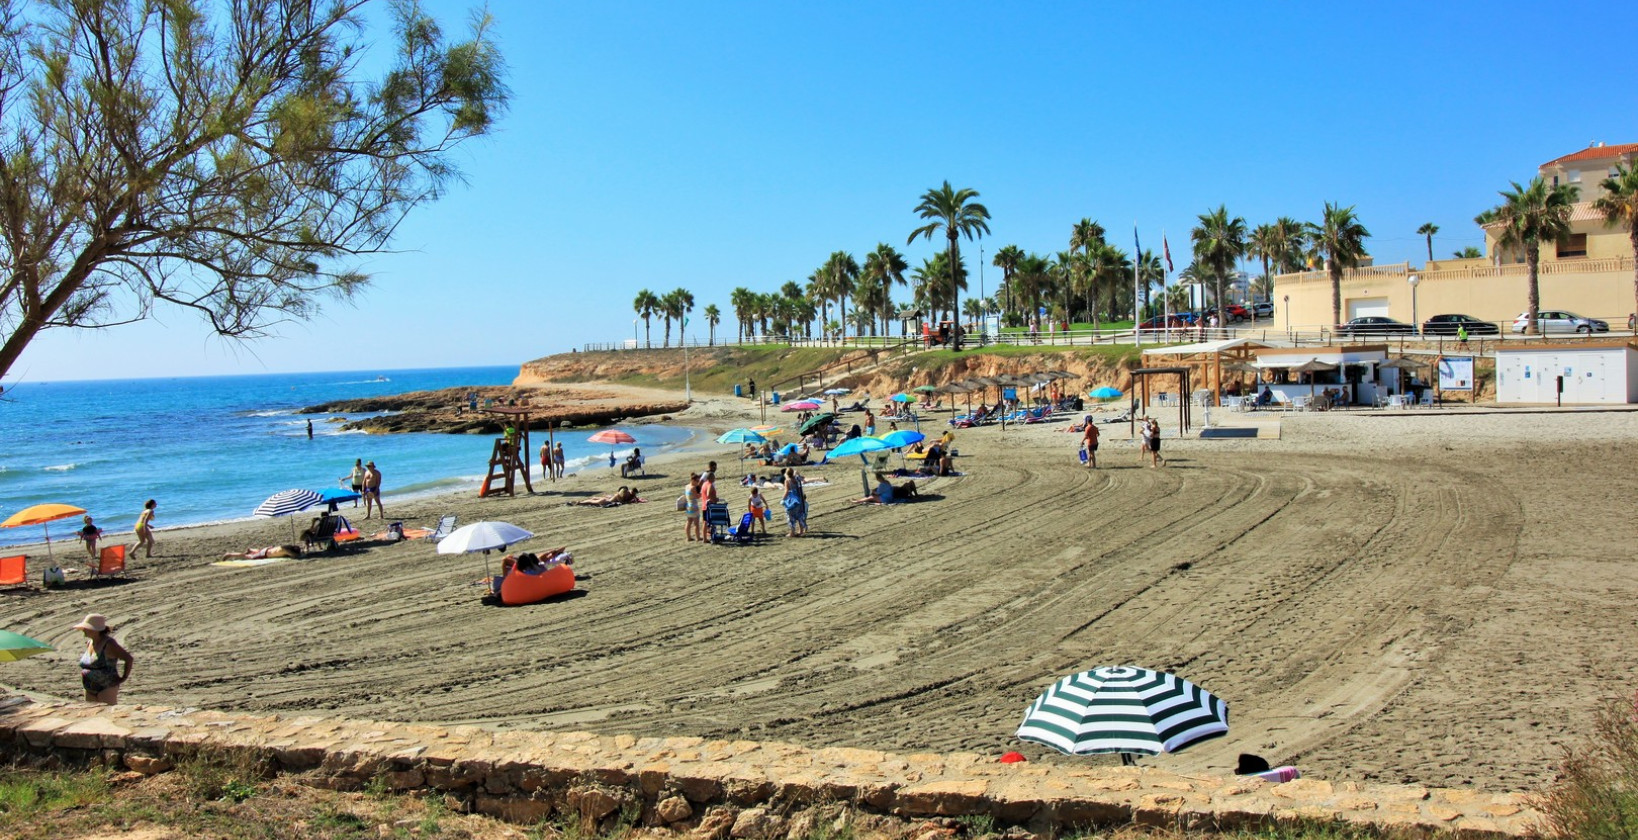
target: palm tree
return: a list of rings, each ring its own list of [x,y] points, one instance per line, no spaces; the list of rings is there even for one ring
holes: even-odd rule
[[[799,304],[794,311],[798,316],[805,312],[810,305],[808,296],[802,285],[794,281],[786,281],[776,295],[770,296],[776,301],[788,307]],[[799,318],[804,325],[804,334],[811,337],[811,331],[807,325],[811,321],[811,317]]]
[[[692,293],[679,287],[661,298],[661,313],[664,317],[665,329],[665,346],[669,346],[670,323],[675,318],[679,324],[679,346],[684,343],[683,334],[683,326],[687,313],[692,311],[694,304],[694,298]]]
[[[879,305],[884,336],[890,332],[890,318],[892,314],[892,304],[891,291],[894,284],[903,286],[907,283],[904,273],[909,268],[902,255],[886,243],[879,243],[873,251],[867,255],[863,268],[863,278],[875,283],[880,287],[881,295],[876,300]]]
[[[708,325],[708,346],[714,346],[714,331],[721,319],[721,312],[715,304],[710,304],[702,311]]]
[[[1344,268],[1354,268],[1365,254],[1364,240],[1371,235],[1359,221],[1352,205],[1346,208],[1326,202],[1321,224],[1310,224],[1309,235],[1317,253],[1324,256],[1332,290],[1333,324],[1342,324],[1342,317],[1340,284]]]
[[[823,265],[807,277],[806,295],[807,299],[818,304],[821,327],[828,321],[828,303],[831,297],[830,290],[831,277]]]
[[[839,320],[842,325],[841,338],[845,341],[845,333],[848,322],[847,313],[847,301],[853,291],[855,282],[860,272],[859,266],[852,255],[842,251],[835,251],[828,257],[823,269],[828,276],[827,289],[837,300],[839,307]]]
[[[1635,312],[1638,312],[1638,165],[1629,163],[1619,166],[1615,172],[1600,183],[1604,194],[1593,202],[1593,208],[1604,216],[1606,224],[1612,226],[1623,224],[1627,226],[1630,244],[1635,256],[1634,278]]]
[[[1080,253],[1089,253],[1094,246],[1105,244],[1106,229],[1098,223],[1088,218],[1084,218],[1073,225],[1069,243],[1071,252]]]
[[[1115,246],[1103,244],[1093,246],[1093,252],[1083,257],[1091,261],[1093,313],[1094,330],[1098,328],[1100,291],[1105,299],[1103,311],[1110,314],[1124,310],[1124,296],[1129,286],[1128,280],[1132,277],[1132,267],[1128,253]]]
[[[1274,284],[1272,276],[1266,273],[1259,276],[1252,281],[1252,289],[1254,296],[1265,301],[1272,301]]]
[[[1305,225],[1290,217],[1280,217],[1273,224],[1273,260],[1278,273],[1293,273],[1303,270],[1307,238],[1307,230]]]
[[[1431,243],[1433,235],[1439,231],[1439,226],[1431,222],[1422,225],[1417,229],[1417,233],[1426,237],[1428,260],[1430,263],[1433,259],[1432,245]]]
[[[1025,254],[1018,246],[1009,244],[998,250],[991,263],[1003,271],[1003,279],[1002,286],[1008,293],[1006,297],[1007,303],[1003,310],[1003,320],[1012,314],[1011,295],[1012,281]]]
[[[1072,250],[1067,250],[1054,254],[1051,273],[1054,289],[1062,296],[1057,303],[1062,310],[1064,319],[1072,323],[1074,314],[1072,302],[1073,296],[1083,291],[1091,281],[1089,277],[1088,265],[1079,253]]]
[[[1024,319],[1026,327],[1031,320],[1039,317],[1043,292],[1049,288],[1052,274],[1052,264],[1047,258],[1031,252],[1019,262],[1016,277],[1020,285],[1024,303],[1028,308],[1028,317]]]
[[[947,239],[948,262],[951,268],[952,282],[951,312],[958,310],[961,263],[958,253],[958,237],[965,236],[970,241],[981,235],[990,233],[987,224],[990,214],[985,206],[976,202],[980,193],[969,188],[954,190],[946,179],[940,188],[930,189],[922,195],[920,204],[912,210],[921,218],[933,221],[912,231],[907,241],[907,246],[921,236],[931,240],[936,232],[943,230]],[[957,329],[953,348],[960,351],[962,344],[961,331]]]
[[[1478,247],[1472,246],[1465,246],[1463,249],[1453,252],[1453,258],[1458,259],[1475,259],[1483,257],[1483,253]]]
[[[1147,311],[1151,304],[1150,288],[1164,283],[1164,273],[1160,257],[1151,250],[1144,249],[1138,257],[1138,265],[1137,269],[1139,282],[1142,293],[1142,310]]]
[[[1537,175],[1527,187],[1512,181],[1512,190],[1499,192],[1504,201],[1489,212],[1491,221],[1502,226],[1499,242],[1505,246],[1523,246],[1528,268],[1528,291],[1526,333],[1533,333],[1537,330],[1539,313],[1539,273],[1540,245],[1542,241],[1555,241],[1568,234],[1570,213],[1579,194],[1579,188],[1569,184],[1550,186],[1543,177]]]
[[[1262,278],[1270,278],[1270,264],[1278,260],[1279,250],[1282,246],[1277,237],[1277,232],[1273,224],[1262,224],[1253,229],[1246,241],[1245,255],[1259,259],[1263,267]]]
[[[756,293],[744,287],[737,287],[731,292],[730,302],[735,312],[739,325],[741,341],[753,334],[753,315],[755,308]]]
[[[645,346],[651,349],[650,320],[661,308],[661,301],[653,292],[647,289],[642,289],[637,294],[634,300],[634,310],[643,319],[645,326]]]
[[[1245,252],[1246,224],[1242,217],[1228,217],[1225,205],[1221,205],[1216,210],[1197,216],[1200,224],[1191,231],[1195,261],[1210,271],[1216,282],[1215,300],[1220,316],[1226,316],[1224,289],[1224,284],[1235,264]]]

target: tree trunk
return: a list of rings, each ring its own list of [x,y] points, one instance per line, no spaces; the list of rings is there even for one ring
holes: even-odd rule
[[[954,349],[958,351],[962,349],[963,343],[963,330],[961,329],[959,299],[959,268],[957,252],[957,231],[952,227],[947,227],[947,232],[951,288],[950,293],[952,320],[955,328]]]
[[[1539,313],[1539,244],[1535,242],[1526,243],[1526,252],[1528,267],[1528,298],[1527,321],[1525,334],[1533,334],[1537,332]]]
[[[649,316],[644,316],[645,346],[646,349],[652,349],[651,334],[651,321]]]
[[[1629,236],[1635,259],[1634,276],[1634,283],[1635,305],[1633,318],[1629,319],[1629,330],[1638,326],[1633,319],[1638,319],[1638,222],[1635,222]],[[0,371],[4,371],[6,367],[0,363]]]
[[[1331,282],[1333,318],[1333,326],[1339,325],[1343,323],[1341,316],[1342,308],[1340,286],[1342,274],[1341,265],[1335,258],[1327,260],[1327,268]]]

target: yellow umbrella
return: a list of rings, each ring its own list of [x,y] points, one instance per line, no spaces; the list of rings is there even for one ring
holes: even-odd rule
[[[45,525],[45,533],[49,557],[51,554],[51,543],[49,533],[49,527],[46,523],[85,514],[85,509],[66,504],[48,503],[31,506],[19,511],[0,523],[0,527],[10,528],[36,524]]]

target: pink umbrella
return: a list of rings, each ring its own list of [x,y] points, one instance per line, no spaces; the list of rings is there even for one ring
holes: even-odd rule
[[[609,465],[611,469],[617,466],[613,446],[621,444],[632,444],[636,442],[633,436],[617,429],[606,429],[590,436],[587,440],[592,443],[606,443],[611,445],[611,450],[609,458]]]
[[[808,400],[801,400],[788,403],[781,410],[787,412],[810,411],[819,409],[822,405],[816,401]]]

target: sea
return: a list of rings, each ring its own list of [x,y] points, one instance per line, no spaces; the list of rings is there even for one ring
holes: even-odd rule
[[[454,491],[476,492],[488,467],[492,436],[424,433],[378,434],[342,431],[334,418],[357,419],[369,414],[298,415],[300,408],[329,401],[456,387],[509,384],[518,373],[515,366],[57,382],[18,382],[0,395],[0,522],[21,508],[52,501],[85,508],[107,532],[130,531],[146,499],[157,500],[156,526],[161,528],[249,519],[256,506],[273,494],[295,488],[318,490],[340,486],[356,459],[374,460],[383,476],[383,501],[390,512],[395,499]],[[620,458],[632,448],[587,443],[594,430],[556,431],[555,439],[563,443],[569,472],[607,467],[610,451]],[[699,433],[686,427],[647,424],[625,429],[648,455],[690,445]],[[0,546],[40,542],[49,526],[51,540],[70,539],[81,523],[77,517],[43,525],[0,528]],[[531,440],[537,450],[542,432],[532,431]],[[314,438],[307,436],[307,419],[313,419]]]

